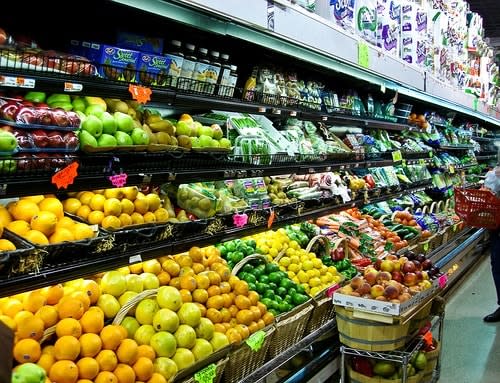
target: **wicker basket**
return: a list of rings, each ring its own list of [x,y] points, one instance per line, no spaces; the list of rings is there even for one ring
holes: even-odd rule
[[[215,376],[212,381],[214,383],[219,383],[222,379],[224,371],[229,359],[229,357],[225,357],[225,358],[218,360],[215,364]],[[198,383],[198,380],[195,379],[196,372],[194,375],[189,378],[183,380],[175,379],[174,378],[174,382],[185,383]]]
[[[441,345],[437,340],[433,340],[436,347],[436,349],[425,353],[427,359],[427,363],[425,368],[423,371],[423,377],[422,382],[425,383],[429,383],[432,381],[433,373],[437,366],[439,358]]]
[[[254,351],[244,342],[234,348],[234,350],[230,352],[229,359],[226,364],[224,371],[223,379],[224,383],[232,383],[239,382],[241,379],[250,374],[260,367],[265,363],[268,350],[271,343],[274,339],[275,327],[271,325],[262,330],[265,334],[265,338],[261,347],[258,351]]]
[[[350,380],[350,383],[396,383],[403,382],[403,379],[387,379],[380,377],[369,377],[355,371],[348,367],[348,372]],[[420,371],[416,374],[407,378],[405,383],[420,383],[423,378],[423,372]]]
[[[389,324],[368,320],[354,318],[352,311],[347,310],[341,306],[336,306],[336,314],[337,326],[341,343],[353,348],[371,351],[389,351],[397,349],[405,345],[409,331],[410,323],[398,324]]]

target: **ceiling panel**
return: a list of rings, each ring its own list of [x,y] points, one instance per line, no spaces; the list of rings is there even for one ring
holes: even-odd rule
[[[468,0],[471,10],[478,13],[483,17],[485,32],[486,37],[495,38],[500,36],[500,0]]]

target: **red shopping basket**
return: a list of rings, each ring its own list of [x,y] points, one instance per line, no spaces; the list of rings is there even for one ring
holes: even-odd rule
[[[465,224],[469,226],[490,229],[497,229],[500,225],[500,199],[496,197],[493,193],[487,190],[467,189],[455,188],[455,210],[457,215],[462,218]]]

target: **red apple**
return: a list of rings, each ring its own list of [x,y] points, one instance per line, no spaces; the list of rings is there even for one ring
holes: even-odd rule
[[[78,148],[79,144],[79,142],[78,138],[74,132],[67,132],[63,137],[64,145],[65,143],[66,148],[73,149],[74,149]]]
[[[51,125],[52,125],[60,127],[66,127],[70,124],[70,120],[65,110],[61,108],[55,108],[50,111],[51,113]]]
[[[377,259],[374,264],[373,267],[377,270],[381,270],[382,259],[381,261],[381,259]]]
[[[404,284],[407,286],[412,286],[416,285],[417,281],[417,277],[415,273],[411,272],[409,272],[404,275]]]
[[[62,136],[60,132],[56,131],[52,131],[47,134],[47,137],[49,142],[48,147],[54,148],[58,148],[65,147],[65,143]]]
[[[380,266],[380,270],[391,273],[393,271],[394,267],[394,262],[391,260],[385,259],[381,262]]]
[[[410,298],[411,300],[411,295],[409,293],[405,292],[406,293],[402,293],[398,298],[399,299],[401,303],[409,300]]]
[[[384,258],[387,260],[395,261],[399,259],[398,258],[395,254],[389,254]]]
[[[423,276],[422,271],[418,270],[414,272],[416,273],[415,274],[418,282],[422,281],[423,280]]]
[[[417,270],[416,269],[415,265],[413,261],[408,261],[404,263],[402,267],[402,272],[406,274],[407,273],[413,273]]]
[[[21,104],[17,102],[13,101],[8,101],[7,103],[3,104],[0,108],[0,115],[2,119],[10,121],[15,121],[17,113],[21,106]]]
[[[371,288],[370,293],[373,298],[376,298],[383,295],[385,290],[384,287],[378,284],[371,286]]]
[[[403,283],[404,278],[403,274],[399,271],[393,271],[391,274],[392,279],[400,283]]]
[[[70,126],[77,128],[80,126],[80,122],[81,122],[80,116],[76,113],[72,111],[67,111],[66,113],[70,122]]]
[[[31,169],[34,168],[31,154],[24,153],[17,156],[16,155],[17,170],[22,171],[26,171]]]
[[[50,146],[49,143],[49,139],[45,130],[40,129],[36,129],[35,131],[34,129],[31,135],[34,143],[36,147],[40,148],[44,148],[48,146]]]

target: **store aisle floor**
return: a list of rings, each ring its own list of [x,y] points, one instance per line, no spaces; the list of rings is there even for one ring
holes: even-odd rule
[[[496,308],[496,295],[490,269],[490,257],[483,257],[480,265],[462,282],[460,287],[447,300],[444,331],[444,342],[442,356],[440,383],[500,383],[500,323],[492,324],[487,324],[481,319]]]

